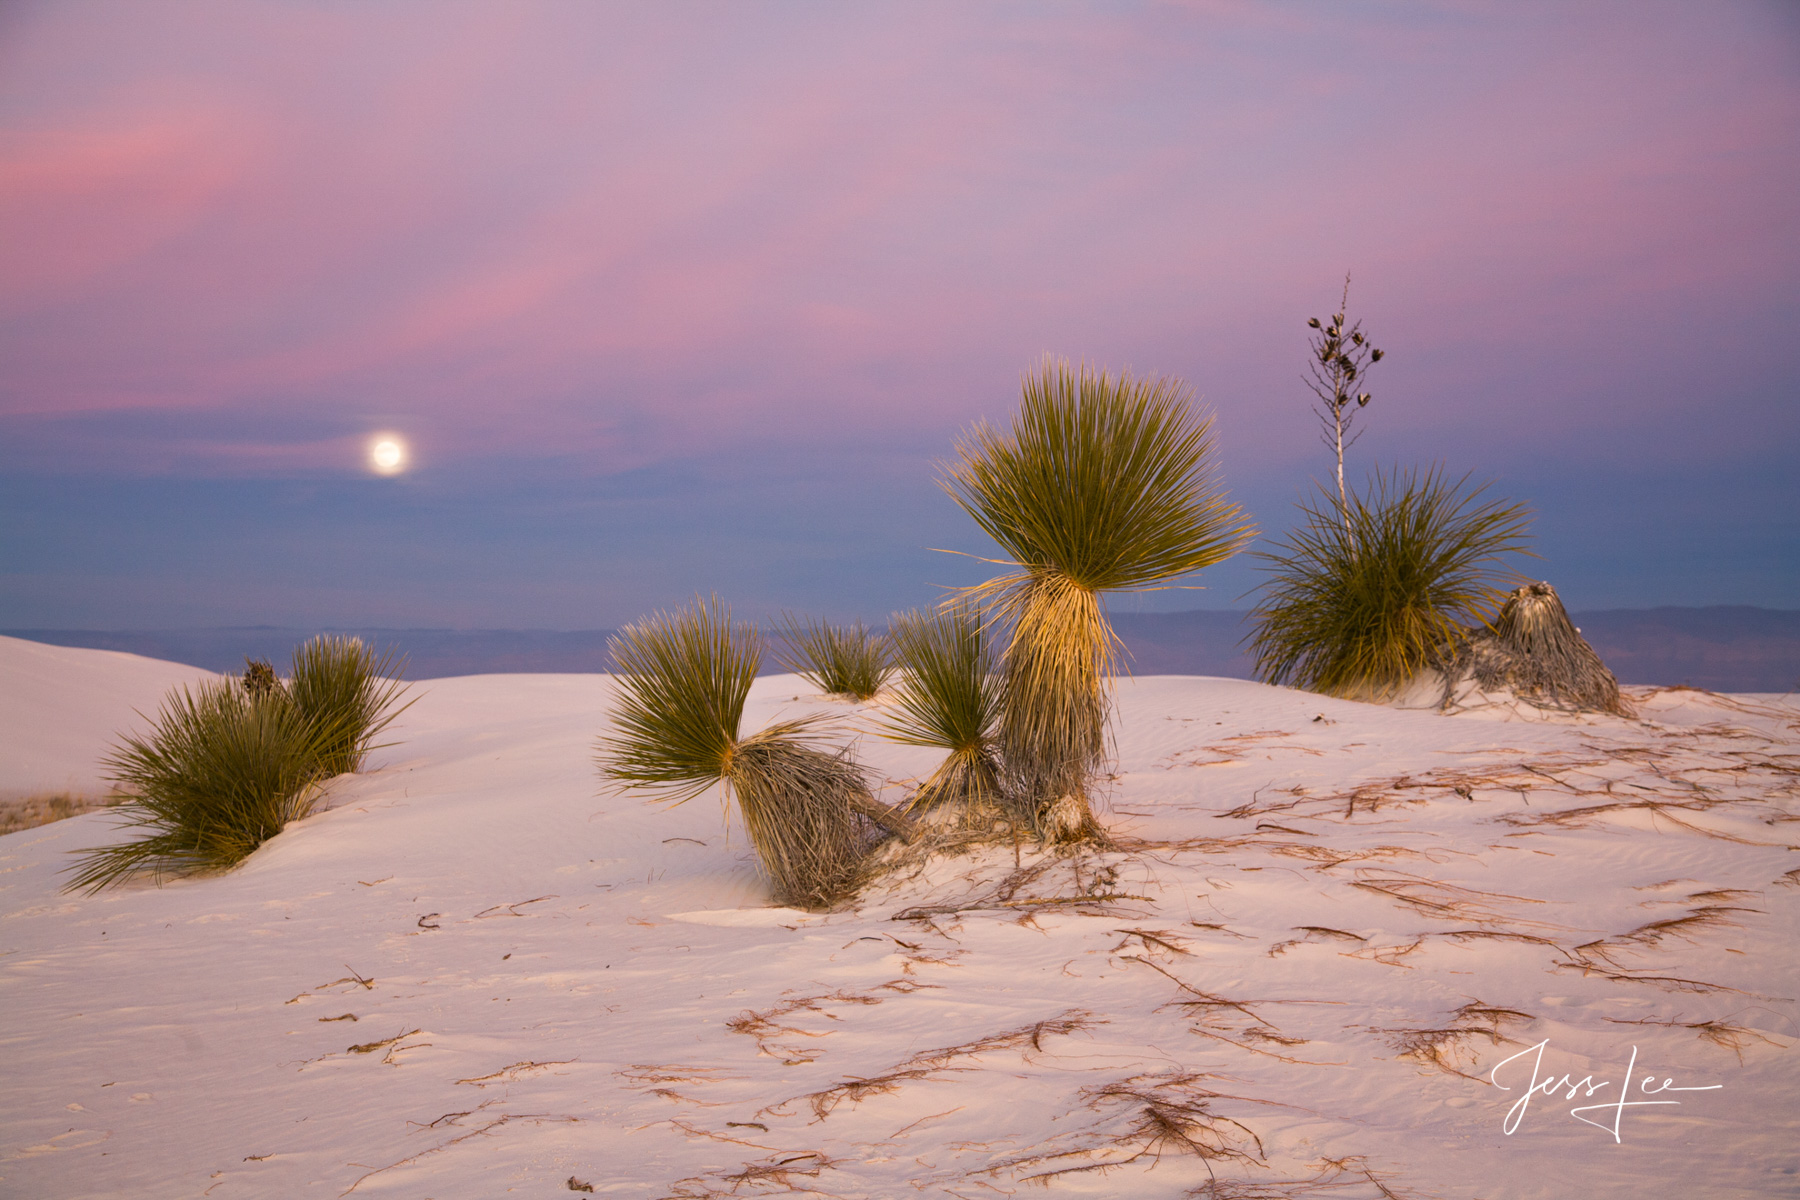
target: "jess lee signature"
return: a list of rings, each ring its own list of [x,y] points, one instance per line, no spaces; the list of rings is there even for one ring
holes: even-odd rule
[[[1541,1094],[1547,1098],[1556,1092],[1564,1092],[1564,1099],[1589,1098],[1613,1085],[1608,1081],[1595,1081],[1591,1074],[1577,1082],[1568,1073],[1559,1077],[1542,1075],[1542,1057],[1548,1043],[1548,1038],[1498,1063],[1490,1072],[1490,1081],[1504,1092],[1514,1090],[1523,1066],[1507,1073],[1516,1083],[1511,1085],[1500,1082],[1500,1072],[1516,1061],[1531,1055],[1531,1072],[1529,1085],[1509,1110],[1502,1130],[1508,1137],[1519,1127],[1534,1096]],[[1634,1044],[1624,1079],[1614,1101],[1570,1108],[1569,1114],[1579,1120],[1612,1133],[1616,1144],[1621,1142],[1621,1125],[1625,1108],[1678,1105],[1681,1101],[1670,1099],[1629,1099],[1638,1050]],[[1720,1089],[1724,1085],[1678,1086],[1667,1076],[1658,1085],[1653,1071],[1638,1081],[1640,1095],[1657,1096],[1669,1092],[1687,1092]],[[1588,1112],[1611,1113],[1610,1121],[1585,1117]]]

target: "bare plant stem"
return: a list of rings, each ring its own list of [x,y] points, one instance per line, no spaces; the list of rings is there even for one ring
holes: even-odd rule
[[[1310,348],[1308,386],[1319,402],[1318,412],[1325,429],[1325,440],[1334,452],[1337,488],[1347,536],[1350,532],[1347,490],[1344,478],[1344,455],[1346,446],[1356,440],[1349,436],[1356,409],[1364,408],[1371,398],[1369,393],[1354,390],[1358,381],[1384,354],[1373,346],[1361,331],[1360,322],[1347,323],[1348,293],[1351,277],[1347,272],[1338,312],[1327,322],[1315,317],[1307,322],[1311,328],[1319,331]]]

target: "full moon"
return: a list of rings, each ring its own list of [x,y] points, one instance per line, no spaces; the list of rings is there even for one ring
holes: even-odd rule
[[[376,437],[369,445],[369,461],[376,474],[393,475],[403,471],[407,465],[408,453],[405,442],[397,436],[384,434]]]

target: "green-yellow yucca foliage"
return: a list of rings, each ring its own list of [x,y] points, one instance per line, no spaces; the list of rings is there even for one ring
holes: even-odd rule
[[[715,598],[672,613],[659,612],[621,630],[608,645],[617,668],[619,693],[612,717],[615,733],[602,741],[602,772],[617,784],[651,789],[675,804],[691,799],[726,777],[737,743],[744,705],[762,659],[761,637],[752,625],[732,622],[728,609]]]
[[[112,811],[123,820],[119,828],[151,830],[147,837],[117,845],[82,850],[68,888],[98,892],[144,870],[160,879],[167,874],[227,868],[242,860],[287,823],[310,814],[323,778],[321,731],[280,691],[254,696],[233,678],[174,691],[164,702],[147,736],[128,735],[103,761],[110,781],[130,800]]]
[[[1152,589],[1218,562],[1240,549],[1254,533],[1215,477],[1209,419],[1194,412],[1187,387],[1175,379],[1113,375],[1049,358],[1024,379],[1021,405],[1007,434],[980,424],[960,444],[943,486],[1006,553],[1015,571],[958,594],[1012,633],[1002,658],[1004,679],[1001,748],[1006,769],[1041,834],[1061,840],[1097,833],[1086,796],[1087,780],[1104,760],[1108,684],[1120,648],[1099,598],[1106,591]]]
[[[1521,504],[1481,499],[1485,486],[1468,489],[1468,476],[1453,482],[1435,470],[1375,473],[1362,494],[1351,493],[1346,504],[1322,487],[1312,504],[1301,503],[1301,525],[1259,555],[1270,575],[1252,615],[1250,646],[1260,679],[1349,698],[1379,700],[1393,697],[1424,668],[1440,666],[1463,627],[1485,623],[1498,608],[1504,586],[1518,581],[1516,573],[1501,568],[1504,555],[1525,550],[1529,511]]]
[[[874,802],[861,773],[847,755],[829,753],[805,742],[813,720],[782,722],[745,739],[739,736],[744,704],[762,658],[763,642],[754,626],[733,622],[727,607],[714,597],[670,613],[658,613],[621,630],[609,645],[618,670],[618,694],[612,716],[614,733],[599,742],[601,774],[619,787],[644,788],[675,804],[694,798],[717,782],[736,801],[750,839],[781,903],[817,908],[830,905],[850,888],[868,843],[867,829],[855,815]]]
[[[1000,677],[992,645],[975,611],[963,605],[931,614],[911,612],[894,616],[888,634],[899,669],[899,680],[892,690],[894,708],[882,724],[882,735],[895,742],[947,750],[947,757],[908,800],[906,810],[913,815],[928,814],[932,819],[978,826],[998,815],[1002,800],[998,750],[998,729],[1001,707]]]
[[[781,626],[782,636],[775,653],[779,662],[826,693],[844,696],[860,702],[875,696],[892,672],[886,640],[866,629],[860,621],[841,627],[828,622],[784,616]]]
[[[291,675],[284,690],[295,708],[316,729],[322,775],[329,776],[360,770],[375,739],[408,705],[395,706],[404,691],[392,651],[380,656],[358,638],[323,634],[304,643],[293,652]],[[247,673],[245,687],[267,686],[260,677],[253,685]]]
[[[322,781],[360,769],[375,739],[405,708],[394,706],[405,688],[393,674],[393,655],[377,657],[357,639],[321,636],[295,649],[292,678],[284,684],[266,662],[250,662],[243,679],[226,679],[175,692],[166,699],[148,736],[126,736],[103,762],[114,785],[130,799],[116,810],[125,829],[151,829],[149,837],[115,846],[83,850],[69,887],[98,891],[147,870],[157,878],[184,871],[225,869],[242,860],[289,822],[310,814]]]

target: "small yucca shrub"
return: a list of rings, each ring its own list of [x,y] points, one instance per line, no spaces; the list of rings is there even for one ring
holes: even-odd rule
[[[784,722],[743,739],[739,735],[744,704],[762,658],[762,639],[754,627],[732,621],[729,611],[716,597],[671,613],[659,613],[621,630],[610,645],[618,671],[618,693],[612,715],[614,734],[600,740],[598,761],[603,776],[619,787],[645,788],[676,804],[692,799],[717,782],[736,800],[750,839],[781,903],[815,908],[828,906],[849,891],[872,839],[862,816],[881,820],[888,811],[874,799],[860,771],[846,754],[832,754],[807,743],[814,720]]]
[[[236,679],[204,682],[191,691],[184,687],[166,699],[147,736],[128,735],[103,762],[111,782],[130,800],[117,809],[124,829],[149,829],[148,837],[118,845],[82,850],[68,888],[97,892],[145,869],[159,880],[166,874],[231,867],[281,830],[286,823],[309,815],[322,777],[320,731],[279,691],[253,696]]]
[[[1002,802],[998,739],[1001,699],[1000,677],[991,642],[982,628],[978,614],[965,606],[955,606],[931,615],[915,612],[894,616],[888,632],[899,672],[891,713],[881,722],[882,735],[898,743],[944,749],[949,755],[906,803],[907,812],[937,821],[981,826],[998,814]]]
[[[599,760],[604,776],[619,785],[650,789],[672,803],[686,802],[727,776],[737,741],[744,705],[762,659],[761,638],[754,626],[731,621],[729,609],[715,598],[671,613],[659,612],[622,629],[609,643],[618,678],[618,696],[612,712],[613,736],[601,739]]]
[[[1322,488],[1311,504],[1301,503],[1301,524],[1259,555],[1269,576],[1251,618],[1255,628],[1249,640],[1260,679],[1350,698],[1378,700],[1392,697],[1424,668],[1441,666],[1463,627],[1484,623],[1497,608],[1502,585],[1518,578],[1500,565],[1507,554],[1524,551],[1529,512],[1523,505],[1481,498],[1486,487],[1469,488],[1467,477],[1451,482],[1436,470],[1395,472],[1375,474],[1362,494],[1351,494],[1346,505]]]
[[[784,666],[829,694],[844,696],[857,701],[866,701],[878,692],[892,672],[888,646],[882,637],[866,629],[860,621],[845,626],[784,616],[780,627],[781,638],[775,656]]]
[[[69,887],[99,891],[146,869],[159,880],[167,874],[231,867],[292,821],[310,814],[324,779],[360,769],[374,740],[406,707],[394,707],[405,686],[390,674],[392,655],[378,658],[357,639],[321,636],[295,650],[292,678],[284,684],[266,661],[247,660],[244,675],[170,693],[147,736],[127,736],[104,762],[111,780],[128,801],[118,808],[122,829],[148,829],[150,836],[120,845],[83,850]]]
[[[303,718],[314,727],[318,739],[320,767],[324,776],[359,771],[375,739],[406,707],[394,707],[403,691],[392,653],[379,656],[358,638],[322,634],[295,649],[286,694]],[[258,686],[268,686],[269,680],[258,679]],[[252,685],[247,671],[246,686]]]

